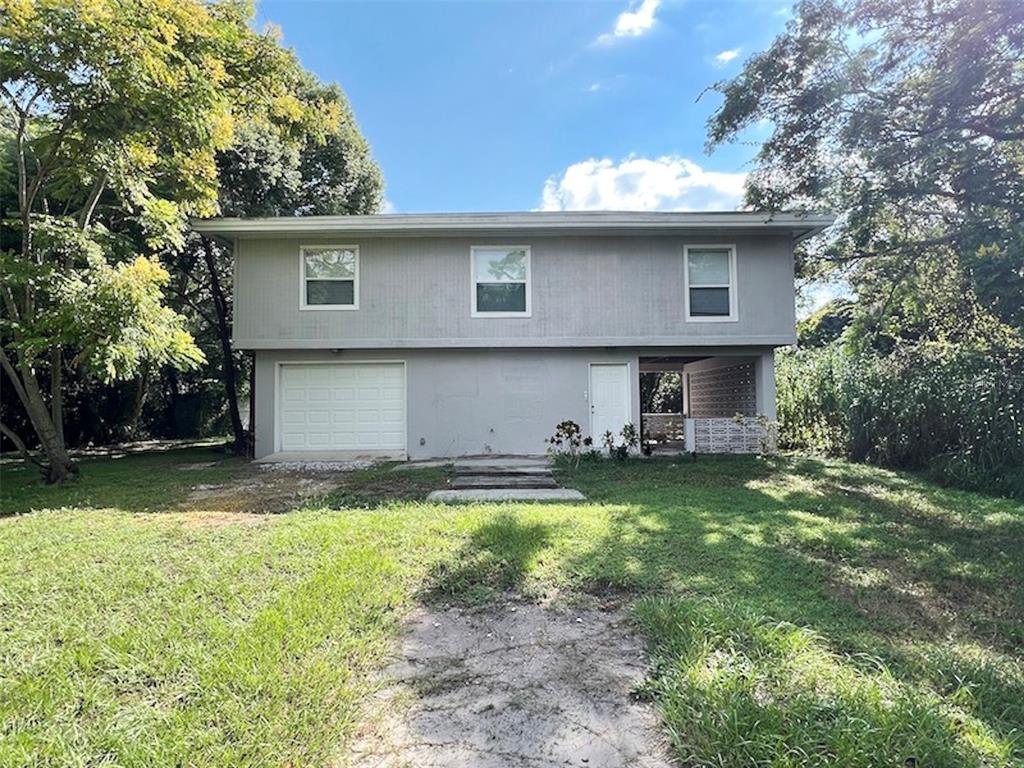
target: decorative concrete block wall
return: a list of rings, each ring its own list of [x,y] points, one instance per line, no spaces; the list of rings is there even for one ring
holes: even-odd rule
[[[732,418],[694,418],[692,430],[692,449],[698,453],[730,453],[743,454],[774,450],[774,434],[768,434],[766,443],[765,430],[756,418],[746,418],[739,420]]]
[[[689,413],[696,418],[723,417],[733,417],[738,413],[751,417],[757,412],[754,362],[744,362],[739,364],[696,371],[688,374],[689,384]]]

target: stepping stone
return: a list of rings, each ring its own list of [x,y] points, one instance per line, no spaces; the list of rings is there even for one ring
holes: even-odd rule
[[[481,501],[578,501],[586,499],[578,490],[562,488],[540,489],[519,489],[497,488],[495,489],[477,489],[445,490],[433,491],[427,496],[427,501],[450,503]]]

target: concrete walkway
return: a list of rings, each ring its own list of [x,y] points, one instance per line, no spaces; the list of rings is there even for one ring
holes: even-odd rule
[[[450,489],[434,491],[428,497],[428,501],[452,502],[469,501],[540,501],[545,500],[560,501],[583,500],[583,496],[578,490],[561,488],[552,474],[547,458],[523,457],[484,457],[454,461],[455,475]]]

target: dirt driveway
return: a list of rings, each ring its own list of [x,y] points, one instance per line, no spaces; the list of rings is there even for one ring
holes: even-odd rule
[[[383,686],[370,707],[370,720],[355,747],[350,764],[359,768],[397,768],[401,766],[433,766],[449,768],[493,768],[575,766],[591,768],[662,768],[670,765],[654,711],[634,697],[634,688],[647,671],[642,644],[632,632],[622,607],[610,604],[584,609],[542,606],[509,598],[487,609],[420,608],[412,615],[400,653],[384,674]]]

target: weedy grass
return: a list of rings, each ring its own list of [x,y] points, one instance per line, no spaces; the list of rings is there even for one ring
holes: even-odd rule
[[[1010,765],[1013,742],[997,733],[983,720],[936,693],[903,682],[874,656],[844,656],[829,649],[827,642],[810,630],[779,622],[719,602],[645,599],[636,608],[637,621],[651,642],[653,673],[642,692],[660,705],[675,753],[684,765],[747,766],[844,766],[852,768],[875,766],[967,766]]]
[[[559,470],[563,482],[586,492],[589,501],[576,504],[482,504],[448,507],[416,501],[447,477],[443,468],[403,473],[380,467],[345,475],[322,504],[275,516],[186,511],[189,484],[244,478],[245,466],[226,459],[209,468],[180,472],[175,463],[204,461],[191,451],[90,461],[76,483],[52,489],[2,468],[4,511],[39,511],[0,518],[0,765],[322,765],[342,756],[404,615],[421,600],[486,604],[508,589],[530,595],[612,593],[636,602],[637,625],[651,641],[653,674],[644,690],[661,710],[683,765],[1010,765],[1024,763],[1024,562],[1024,508],[1019,502],[935,487],[912,476],[852,464],[790,457],[604,461]]]

